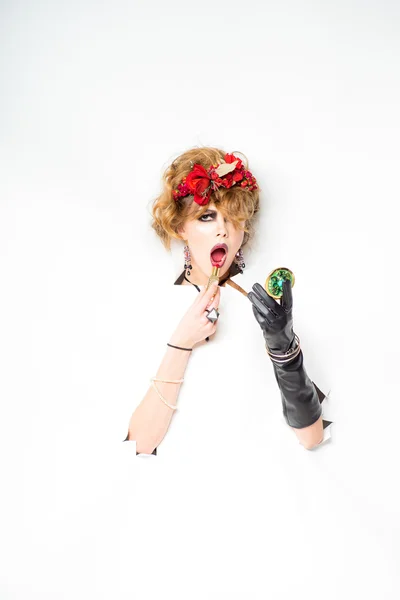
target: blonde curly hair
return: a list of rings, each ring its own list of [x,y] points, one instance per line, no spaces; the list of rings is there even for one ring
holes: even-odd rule
[[[194,196],[190,195],[175,201],[172,193],[192,169],[192,164],[200,164],[207,170],[214,164],[223,162],[226,152],[220,149],[211,147],[203,147],[190,149],[174,159],[172,163],[165,171],[162,176],[163,191],[152,203],[151,211],[152,215],[152,227],[164,245],[169,251],[172,238],[182,239],[177,232],[187,219],[194,219],[199,218],[209,209],[209,205],[201,206],[193,202]],[[230,188],[221,187],[210,195],[210,203],[214,203],[218,208],[237,228],[245,231],[242,247],[254,236],[254,219],[259,210],[259,194],[260,190],[257,183],[258,189],[250,191],[235,185]],[[235,152],[235,155],[240,154],[246,159],[242,161],[248,171],[248,162],[246,156],[239,152]]]

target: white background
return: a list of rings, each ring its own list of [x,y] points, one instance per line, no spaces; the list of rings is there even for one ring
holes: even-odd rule
[[[400,56],[400,8],[395,1],[283,2],[120,2],[2,2],[0,6],[0,303],[1,498],[0,599],[147,598],[145,589],[120,587],[112,549],[112,519],[118,511],[110,500],[109,511],[96,512],[92,494],[104,468],[97,456],[109,456],[108,471],[120,486],[122,470],[105,450],[116,429],[116,414],[129,416],[140,399],[133,397],[135,369],[140,368],[140,342],[156,325],[157,315],[143,319],[147,296],[172,283],[183,263],[172,259],[150,229],[150,203],[160,192],[161,174],[175,156],[192,147],[206,145],[244,153],[262,191],[258,234],[246,257],[249,265],[264,261],[266,274],[282,262],[296,273],[295,310],[308,325],[303,344],[305,354],[318,356],[321,374],[331,384],[334,422],[333,438],[319,456],[346,453],[346,468],[332,474],[348,499],[336,508],[343,519],[344,547],[347,533],[352,537],[357,568],[343,561],[341,548],[331,548],[324,573],[313,573],[309,589],[298,591],[297,598],[347,597],[351,594],[392,599],[400,596],[400,583],[396,568],[400,561],[398,461],[399,392],[398,251]],[[252,600],[266,597],[262,587],[248,595],[230,593],[225,597]],[[106,553],[90,543],[92,532],[111,543]],[[367,536],[378,554],[369,557],[361,535],[357,546],[357,530]],[[79,563],[73,559],[82,544],[90,550]],[[320,550],[330,547],[321,523]],[[164,588],[164,597],[173,597],[174,588]],[[94,508],[92,522],[81,517]],[[113,479],[97,485],[112,488]]]

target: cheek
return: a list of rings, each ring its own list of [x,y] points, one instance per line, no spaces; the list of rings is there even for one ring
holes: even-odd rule
[[[189,245],[191,249],[196,261],[209,260],[208,252],[210,245],[210,239],[209,235],[204,230],[204,228],[198,227],[193,227],[190,233],[189,241]]]
[[[189,240],[189,246],[190,244],[194,245],[197,245],[201,239],[201,231],[197,224],[197,222],[191,222],[186,228],[186,234],[187,238],[185,238]]]
[[[193,230],[192,235],[192,239],[193,243],[196,247],[201,248],[204,246],[209,244],[209,238],[200,227],[197,229]]]
[[[241,230],[235,230],[235,238],[238,244],[241,245],[243,241],[245,232]]]

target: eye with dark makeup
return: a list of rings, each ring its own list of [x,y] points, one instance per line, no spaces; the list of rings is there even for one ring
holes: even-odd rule
[[[217,214],[216,213],[215,211],[210,211],[212,212],[208,212],[202,215],[198,220],[202,222],[209,222],[209,220],[202,220],[206,217],[210,217],[215,218],[213,217]]]
[[[208,212],[202,215],[198,220],[202,222],[210,222],[216,217],[217,213],[216,211],[208,211]],[[211,217],[211,219],[203,220],[204,217]],[[225,222],[229,220],[225,218]]]

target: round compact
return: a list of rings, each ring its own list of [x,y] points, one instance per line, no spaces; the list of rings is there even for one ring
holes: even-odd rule
[[[292,271],[286,268],[281,267],[273,270],[268,276],[265,283],[265,289],[268,294],[273,298],[278,300],[282,297],[283,293],[282,287],[285,280],[291,280],[291,285],[293,288],[295,281],[295,277]]]

